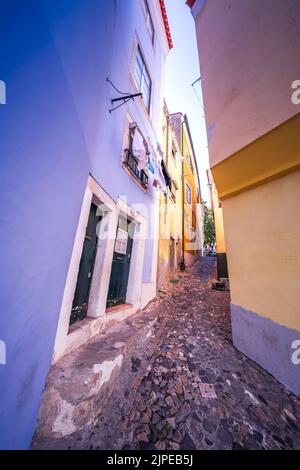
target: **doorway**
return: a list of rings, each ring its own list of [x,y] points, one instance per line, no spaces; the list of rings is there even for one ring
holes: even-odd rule
[[[93,274],[98,242],[97,230],[97,226],[101,220],[101,216],[97,214],[97,209],[96,205],[92,203],[90,209],[88,221],[80,263],[76,286],[70,319],[70,326],[77,322],[82,320],[87,316],[88,302]]]
[[[113,258],[110,280],[107,301],[107,308],[126,303],[126,298],[129,274],[132,250],[134,231],[134,223],[125,216],[120,215],[118,222]]]

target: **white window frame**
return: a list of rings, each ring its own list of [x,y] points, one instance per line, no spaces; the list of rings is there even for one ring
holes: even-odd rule
[[[145,82],[147,87],[147,83],[144,76],[149,80],[150,84],[149,89],[149,99],[146,103],[144,93],[142,99],[148,114],[150,115],[151,110],[151,106],[153,87],[153,81],[149,71],[141,46],[138,41],[136,48],[134,64],[133,69],[133,77],[134,83],[139,93],[143,93],[143,86]],[[140,84],[136,81],[136,72],[138,60],[139,55],[142,61]]]
[[[187,154],[186,159],[192,173],[194,174],[194,167],[192,162],[192,158],[190,154]]]
[[[192,206],[192,190],[190,186],[186,181],[185,184],[185,201],[191,208]],[[190,194],[190,202],[188,202],[187,195],[187,188],[189,188]]]
[[[154,24],[151,13],[148,0],[141,0],[142,2],[142,8],[145,18],[147,30],[149,34],[150,40],[152,45],[154,46],[155,38],[155,31]],[[150,28],[151,26],[151,30]]]
[[[171,150],[171,154],[174,162],[176,165],[177,161],[177,150],[174,140],[172,140]],[[173,153],[174,151],[174,155]]]

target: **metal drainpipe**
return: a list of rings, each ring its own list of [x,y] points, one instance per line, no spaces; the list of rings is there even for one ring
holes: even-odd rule
[[[182,260],[180,264],[180,270],[183,271],[185,270],[185,242],[184,225],[185,221],[184,214],[185,191],[184,184],[184,161],[183,140],[183,127],[185,122],[184,118],[181,124],[181,151],[183,159],[182,162]]]

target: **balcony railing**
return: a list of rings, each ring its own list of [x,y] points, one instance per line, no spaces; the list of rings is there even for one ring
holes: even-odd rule
[[[125,157],[124,166],[129,169],[130,172],[132,173],[145,189],[147,189],[148,185],[148,177],[144,170],[139,170],[138,167],[138,160],[137,160],[129,149],[126,149],[125,153]]]

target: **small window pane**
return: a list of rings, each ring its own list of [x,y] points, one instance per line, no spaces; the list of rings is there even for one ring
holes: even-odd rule
[[[146,65],[141,52],[140,48],[138,47],[137,51],[135,67],[134,76],[135,82],[139,91],[143,94],[143,99],[147,108],[148,112],[150,111],[151,93],[151,89],[152,85],[150,77],[146,67]]]
[[[134,76],[135,82],[139,90],[140,90],[141,86],[142,76],[142,68],[140,68],[140,67],[137,60],[136,63],[135,69],[134,73]]]
[[[145,0],[143,0],[142,5],[143,10],[146,17],[148,10],[147,5],[147,1]]]
[[[114,251],[117,253],[125,255],[127,251],[128,236],[128,232],[123,230],[120,228],[118,228],[115,243],[115,247]]]
[[[189,186],[188,185],[187,183],[186,185],[186,201],[190,206],[191,204],[191,190]]]
[[[152,20],[150,14],[149,14],[147,23],[147,27],[149,32],[152,44],[153,44],[154,38],[154,28]]]
[[[151,81],[146,68],[144,70],[144,76],[147,87],[150,88],[151,82]]]
[[[144,79],[143,83],[142,90],[141,90],[143,94],[143,98],[146,105],[148,112],[150,108],[150,89],[147,85]]]
[[[152,44],[154,43],[154,27],[150,11],[149,7],[148,2],[147,0],[143,0],[143,8],[146,19],[146,23],[147,27],[150,37]]]
[[[142,69],[144,61],[143,58],[140,48],[138,46],[137,53],[137,60],[139,63]]]

